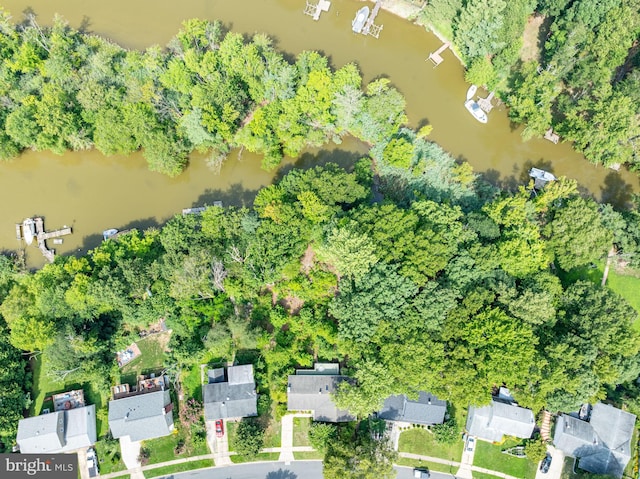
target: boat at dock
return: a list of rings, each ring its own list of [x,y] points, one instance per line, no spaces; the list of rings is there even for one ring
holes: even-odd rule
[[[476,85],[472,85],[468,88],[466,96],[466,100],[472,100],[473,98],[476,94],[477,90],[477,86]]]
[[[352,29],[354,33],[361,33],[368,18],[370,13],[369,6],[364,6],[358,10],[354,19],[352,22]]]
[[[529,176],[535,180],[539,180],[545,182],[555,181],[557,179],[552,173],[548,172],[548,171],[533,167],[529,171]]]
[[[23,229],[22,227],[24,239],[27,245],[31,245],[36,234],[35,226],[35,222],[32,218],[28,218],[23,221]]]
[[[106,240],[114,236],[118,233],[119,230],[114,228],[112,228],[103,231],[103,240]]]
[[[487,115],[474,100],[469,99],[463,104],[466,108],[471,114],[475,119],[482,123],[487,123],[488,119]]]

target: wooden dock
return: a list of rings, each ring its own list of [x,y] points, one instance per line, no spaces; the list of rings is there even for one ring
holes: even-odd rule
[[[549,128],[545,133],[544,135],[544,139],[545,139],[552,142],[552,143],[557,144],[559,141],[559,135],[553,132],[553,128]]]
[[[55,257],[55,250],[47,248],[46,243],[48,239],[58,238],[62,236],[72,234],[72,229],[66,226],[61,229],[48,232],[44,231],[44,225],[43,218],[39,217],[35,217],[34,220],[36,228],[36,235],[38,247],[44,256],[48,261],[53,262]]]
[[[380,31],[382,30],[383,26],[374,24],[375,19],[382,5],[383,0],[377,0],[374,7],[363,28],[361,33],[365,35],[370,35],[376,38],[379,38]]]
[[[307,0],[305,9],[304,14],[312,16],[313,20],[318,21],[320,18],[322,11],[326,12],[329,10],[331,3],[329,0],[321,0],[316,4],[311,3]]]
[[[481,109],[487,113],[488,113],[492,110],[493,106],[491,102],[495,95],[495,94],[492,90],[486,98],[480,98],[477,100],[477,104],[479,105]]]
[[[434,65],[434,68],[441,64],[444,60],[441,55],[450,45],[447,41],[439,49],[434,52],[429,54],[428,60],[431,60]]]
[[[22,238],[22,232],[21,227],[22,229],[22,224],[16,223],[16,238],[17,240],[21,240]]]

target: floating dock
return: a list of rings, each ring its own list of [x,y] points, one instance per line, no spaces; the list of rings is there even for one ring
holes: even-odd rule
[[[18,223],[16,223],[16,238],[17,240],[21,240],[22,238],[22,224]]]
[[[331,2],[327,0],[321,0],[316,4],[311,3],[307,0],[305,9],[304,14],[312,16],[313,20],[318,21],[322,12],[327,12],[331,6]]]
[[[366,35],[370,35],[376,38],[379,38],[380,31],[382,30],[383,26],[374,24],[375,19],[382,5],[383,0],[377,0],[375,5],[363,28],[361,33]]]
[[[444,60],[441,55],[450,45],[447,41],[439,49],[434,52],[429,54],[428,60],[429,60],[434,64],[434,68],[441,64]]]
[[[183,215],[194,214],[199,214],[205,211],[208,207],[209,206],[204,206],[202,207],[196,207],[186,208],[182,209],[182,213]],[[223,207],[223,202],[221,201],[214,201],[212,206],[221,207]]]

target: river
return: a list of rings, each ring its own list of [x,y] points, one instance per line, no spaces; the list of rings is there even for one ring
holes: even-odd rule
[[[317,50],[329,56],[334,68],[356,61],[366,81],[382,76],[388,77],[407,99],[407,112],[411,127],[433,124],[432,139],[457,158],[465,160],[496,183],[511,187],[526,182],[528,167],[535,165],[578,180],[580,188],[601,200],[624,204],[633,192],[640,192],[640,182],[636,175],[627,171],[616,172],[589,164],[567,144],[553,144],[545,140],[521,141],[520,130],[510,124],[503,105],[493,109],[485,126],[475,121],[463,106],[467,85],[463,79],[464,69],[449,50],[443,53],[444,62],[436,68],[425,59],[442,44],[434,35],[382,10],[375,23],[384,25],[379,39],[352,34],[350,22],[361,3],[351,0],[333,0],[331,7],[317,22],[303,14],[305,0],[111,0],[107,2],[79,0],[4,0],[3,5],[19,22],[25,9],[32,8],[41,24],[49,24],[55,13],[61,14],[75,28],[82,26],[93,33],[107,37],[128,48],[143,49],[154,44],[165,45],[178,30],[183,20],[196,17],[222,21],[229,29],[245,33],[264,32],[274,39],[278,48],[291,55],[304,50]],[[239,157],[234,151],[218,175],[208,170],[202,156],[194,155],[188,168],[179,178],[171,179],[148,171],[140,154],[123,157],[105,157],[96,151],[68,153],[60,156],[49,153],[26,152],[14,162],[0,165],[0,249],[15,250],[21,245],[16,241],[14,224],[29,216],[40,215],[45,218],[45,227],[50,230],[69,224],[75,232],[56,247],[58,253],[89,250],[100,242],[102,230],[114,227],[120,229],[160,224],[184,208],[220,200],[228,204],[250,204],[256,190],[272,181],[275,174],[259,169],[259,158],[245,152]],[[319,152],[312,151],[296,162],[301,165],[314,164],[314,154],[319,153],[323,162],[333,158],[346,162],[365,151],[363,145],[350,140],[336,147],[328,145]],[[27,256],[30,267],[42,264],[43,258],[35,248],[29,247]]]

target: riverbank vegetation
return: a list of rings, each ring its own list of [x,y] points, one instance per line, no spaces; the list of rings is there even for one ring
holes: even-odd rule
[[[329,141],[340,142],[341,136],[349,134],[373,145],[392,134],[405,122],[404,99],[385,79],[378,79],[363,87],[361,75],[353,63],[332,72],[326,57],[314,52],[303,52],[291,63],[273,48],[271,39],[261,33],[248,40],[238,33],[226,33],[219,22],[189,20],[165,48],[151,47],[144,52],[127,50],[103,38],[74,30],[60,17],[55,18],[51,27],[41,27],[32,14],[16,27],[4,12],[0,17],[0,99],[3,107],[0,116],[0,159],[14,158],[24,149],[47,150],[60,154],[65,151],[95,148],[106,155],[126,155],[141,148],[150,169],[174,176],[183,170],[191,151],[208,152],[210,165],[219,167],[231,148],[243,148],[263,155],[262,167],[274,169],[285,155],[297,157],[305,147],[323,145]]]
[[[640,28],[640,4],[639,0],[584,1],[550,0],[468,0],[432,0],[420,11],[419,21],[431,25],[453,42],[467,65],[467,81],[493,89],[510,106],[509,115],[514,122],[524,124],[523,138],[541,137],[551,127],[564,139],[571,142],[589,161],[606,166],[626,164],[632,169],[640,169],[637,141],[640,131],[640,77],[638,47]],[[533,33],[539,47],[522,54],[523,34],[528,21],[541,28]]]
[[[488,402],[492,387],[506,383],[520,404],[535,409],[572,410],[585,401],[604,398],[607,387],[634,380],[640,372],[640,337],[633,325],[639,315],[624,299],[605,287],[561,274],[602,260],[613,243],[630,263],[637,264],[640,252],[636,210],[622,214],[578,195],[575,181],[560,179],[536,194],[524,188],[515,193],[499,192],[414,133],[402,130],[387,140],[407,143],[408,169],[396,167],[382,145],[347,171],[333,164],[289,172],[276,184],[260,189],[252,208],[210,207],[201,215],[176,216],[160,229],[131,232],[106,241],[83,257],[63,257],[33,273],[20,272],[9,260],[3,260],[0,313],[8,326],[11,346],[37,355],[46,375],[105,392],[120,379],[114,355],[161,317],[172,331],[162,367],[172,376],[187,378],[202,362],[253,361],[263,410],[273,411],[276,418],[285,411],[287,376],[297,367],[310,367],[316,360],[339,361],[358,384],[342,388],[335,399],[362,419],[378,408],[388,395],[428,390],[460,407]],[[24,394],[20,394],[5,432],[8,437],[23,406]],[[28,377],[20,372],[20,390],[29,389]]]

